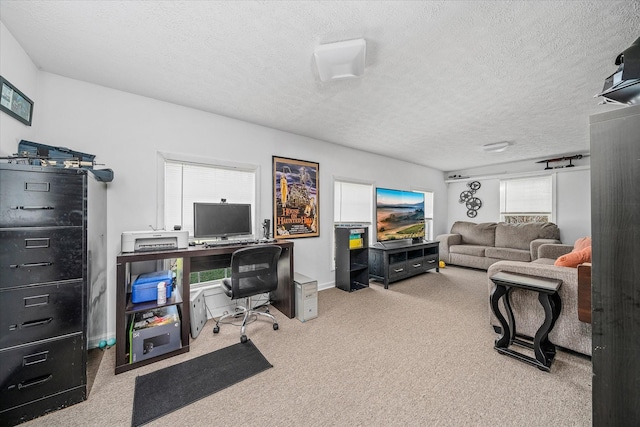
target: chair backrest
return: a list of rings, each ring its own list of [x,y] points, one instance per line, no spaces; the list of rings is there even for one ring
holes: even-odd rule
[[[232,299],[242,298],[273,291],[277,289],[278,281],[278,262],[281,252],[281,247],[273,245],[259,245],[246,248],[239,249],[232,254],[231,263],[232,270],[231,275]]]

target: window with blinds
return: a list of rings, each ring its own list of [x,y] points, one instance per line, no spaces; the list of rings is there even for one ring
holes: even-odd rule
[[[503,180],[500,181],[500,220],[504,222],[511,223],[548,222],[553,221],[553,175],[551,175]]]
[[[417,190],[412,191],[418,192],[424,194],[424,204],[425,226],[425,240],[433,240],[433,222],[434,200],[434,193],[432,192]]]
[[[167,160],[165,164],[164,207],[164,224],[167,229],[171,229],[175,225],[181,225],[183,230],[188,230],[192,237],[194,229],[193,202],[199,202],[220,203],[222,199],[226,199],[227,203],[247,203],[252,205],[252,224],[255,229],[256,201],[256,170],[245,170],[214,165],[206,165]],[[256,234],[254,229],[252,234]]]
[[[253,233],[255,236],[256,194],[256,169],[246,169],[210,164],[199,164],[166,159],[164,165],[164,223],[166,229],[172,229],[174,225],[181,225],[183,230],[188,230],[191,237],[194,233],[193,202],[199,202],[220,203],[222,199],[226,199],[227,203],[244,203],[251,204]],[[230,267],[190,273],[190,280],[191,284],[204,283],[219,280],[230,276]]]

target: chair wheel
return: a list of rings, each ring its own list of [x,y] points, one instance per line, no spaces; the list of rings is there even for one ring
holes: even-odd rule
[[[219,326],[215,326],[213,329],[213,333],[215,334],[219,333],[220,329]]]
[[[246,335],[242,335],[240,339],[241,344],[242,343],[246,343],[248,340],[247,336]]]
[[[273,329],[276,330],[280,329],[279,328],[279,327],[278,323],[274,323],[273,325]]]

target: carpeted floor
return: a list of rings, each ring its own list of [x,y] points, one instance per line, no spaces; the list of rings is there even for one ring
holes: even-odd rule
[[[408,426],[523,426],[591,426],[591,364],[590,359],[559,351],[549,374],[493,350],[495,335],[488,322],[488,295],[485,271],[448,267],[438,273],[432,272],[393,284],[386,290],[379,284],[351,293],[333,289],[319,292],[319,317],[305,323],[285,317],[275,310],[280,326],[277,332],[266,322],[259,321],[249,325],[247,334],[274,367],[150,423],[151,426],[267,425],[294,426],[358,425],[377,426],[403,425]],[[197,339],[192,341],[189,353],[114,376],[113,348],[106,351],[87,401],[24,424],[30,426],[130,425],[135,377],[237,343],[240,329],[227,324],[216,337],[211,332],[214,323],[210,321]]]

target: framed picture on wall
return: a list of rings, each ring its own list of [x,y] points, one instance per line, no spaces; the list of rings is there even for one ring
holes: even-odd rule
[[[14,86],[1,76],[0,77],[0,84],[1,88],[0,97],[0,109],[9,115],[20,121],[26,125],[31,127],[33,108],[33,102],[25,95]]]
[[[277,239],[288,239],[306,237],[319,237],[319,164],[312,162],[273,156],[273,236]]]

